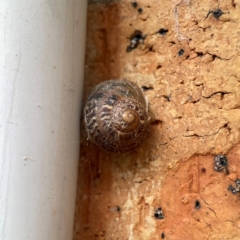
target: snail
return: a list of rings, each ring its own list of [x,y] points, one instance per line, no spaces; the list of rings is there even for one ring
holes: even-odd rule
[[[83,111],[83,122],[87,139],[93,143],[106,151],[116,153],[122,153],[131,151],[140,145],[145,138],[149,135],[149,120],[147,102],[142,90],[134,83],[126,80],[108,80],[97,85],[92,91],[88,98]]]

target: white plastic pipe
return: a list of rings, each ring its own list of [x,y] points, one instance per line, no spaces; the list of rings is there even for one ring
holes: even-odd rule
[[[85,33],[87,0],[25,0],[21,1],[3,0],[0,4],[0,240],[68,240],[72,239],[79,150],[79,135],[81,91],[84,67]]]

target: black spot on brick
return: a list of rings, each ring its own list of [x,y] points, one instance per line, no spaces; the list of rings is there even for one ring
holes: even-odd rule
[[[226,156],[222,154],[219,154],[215,156],[214,159],[214,170],[218,172],[226,171],[227,174],[228,172],[228,163],[227,158]]]
[[[195,209],[200,209],[201,205],[199,200],[196,200],[195,203]]]
[[[169,30],[168,29],[160,28],[158,32],[159,34],[163,36],[166,35],[166,34]]]
[[[178,53],[179,56],[182,56],[184,54],[184,50],[182,49],[180,49]]]
[[[145,38],[142,33],[141,31],[137,30],[136,29],[132,35],[131,34],[130,40],[130,44],[131,45],[127,46],[126,51],[129,52],[138,47],[139,44],[142,43]]]
[[[196,53],[198,57],[202,57],[203,55],[203,53],[201,52],[196,52]]]
[[[131,3],[131,5],[133,8],[137,8],[138,5],[137,2],[136,3],[135,1]]]
[[[158,219],[164,219],[164,215],[163,215],[161,207],[160,207],[156,209],[154,215],[155,218]]]
[[[131,46],[127,46],[126,51],[127,52],[133,51],[132,50]]]
[[[153,90],[153,87],[141,86],[142,90],[144,91]]]
[[[213,15],[217,20],[223,13],[221,9],[216,9],[213,13]]]
[[[216,9],[212,11],[209,11],[206,17],[207,19],[209,15],[212,14],[214,17],[215,18],[217,19],[225,13],[219,8]]]

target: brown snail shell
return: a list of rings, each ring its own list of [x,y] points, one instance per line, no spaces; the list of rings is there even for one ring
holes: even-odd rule
[[[89,140],[105,150],[110,152],[121,153],[130,151],[137,147],[149,134],[149,119],[147,111],[147,103],[144,95],[141,89],[135,84],[129,81],[123,80],[110,80],[99,84],[93,90],[90,95],[84,108],[83,118],[85,131]]]

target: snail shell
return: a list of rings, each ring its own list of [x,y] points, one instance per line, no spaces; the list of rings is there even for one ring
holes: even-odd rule
[[[149,134],[149,119],[147,111],[147,103],[144,95],[141,89],[135,84],[129,81],[123,80],[108,80],[96,86],[91,93],[84,108],[84,125],[87,137],[90,141],[107,151],[117,153],[121,153],[130,151],[137,147]]]

